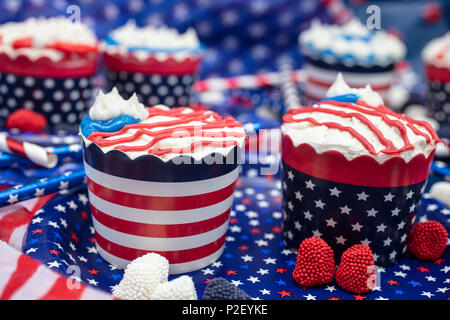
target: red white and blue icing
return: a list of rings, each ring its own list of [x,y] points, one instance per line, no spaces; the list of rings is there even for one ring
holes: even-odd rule
[[[16,59],[21,56],[26,57],[32,61],[35,61],[41,58],[46,58],[55,62],[63,59],[69,54],[75,53],[80,55],[98,52],[97,38],[94,33],[84,24],[77,22],[73,22],[64,17],[53,17],[51,18],[30,18],[21,22],[10,22],[0,26],[0,53],[6,54],[12,59]]]
[[[196,110],[186,107],[174,108],[170,109],[162,105],[146,108],[141,104],[135,104],[133,108],[126,107],[130,104],[129,100],[122,99],[115,90],[109,93],[99,96],[90,111],[89,115],[81,123],[81,134],[84,141],[87,145],[94,143],[105,153],[112,150],[119,150],[127,154],[131,160],[143,155],[152,155],[157,156],[166,161],[180,155],[189,155],[198,160],[214,152],[226,156],[235,147],[242,148],[245,140],[245,133],[242,125],[232,117],[223,117],[212,111],[202,109]]]
[[[318,20],[313,21],[311,27],[300,34],[299,41],[302,51],[307,57],[323,60],[329,64],[338,63],[348,66],[362,66],[366,67],[391,65],[403,59],[405,55],[406,51],[404,44],[396,37],[381,30],[371,31],[357,19],[353,19],[342,26],[321,24]]]
[[[385,106],[381,97],[368,86],[366,88],[354,89],[347,86],[340,75],[328,92],[329,98],[318,102],[311,106],[292,109],[283,117],[282,134],[290,137],[294,146],[309,144],[319,154],[332,150],[340,152],[348,161],[363,155],[371,156],[380,164],[394,157],[400,157],[407,163],[416,156],[421,154],[427,157],[435,150],[436,144],[440,142],[439,138],[431,126],[426,121],[418,121],[394,112]]]
[[[132,54],[141,60],[145,60],[150,55],[155,56],[161,60],[165,59],[169,55],[179,60],[183,59],[188,55],[193,55],[201,53],[205,48],[200,42],[194,29],[190,28],[183,33],[178,32],[176,29],[169,28],[165,26],[159,27],[150,26],[142,27],[138,27],[134,21],[130,20],[124,25],[114,30],[106,36],[102,45],[103,49],[109,54]]]

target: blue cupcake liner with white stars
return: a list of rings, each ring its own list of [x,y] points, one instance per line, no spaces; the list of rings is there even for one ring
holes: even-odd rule
[[[419,204],[425,185],[426,181],[407,186],[391,187],[369,187],[340,183],[317,178],[301,172],[283,162],[282,171],[283,199],[283,211],[284,221],[283,225],[284,239],[287,247],[295,250],[303,240],[312,236],[321,237],[333,248],[336,261],[340,261],[340,257],[344,251],[353,245],[361,243],[369,246],[374,254],[375,264],[383,266],[388,266],[393,264],[403,257],[407,249],[407,238],[415,219],[415,211]]]
[[[450,299],[450,249],[447,249],[442,258],[434,262],[425,262],[404,258],[392,267],[387,268],[377,267],[378,282],[374,291],[363,295],[356,295],[343,291],[333,282],[327,285],[306,290],[298,286],[291,278],[296,262],[296,253],[287,249],[283,241],[281,204],[282,194],[280,181],[271,176],[267,178],[259,176],[247,177],[243,176],[238,184],[235,194],[235,201],[226,238],[226,248],[221,258],[212,264],[198,271],[189,273],[193,277],[198,296],[202,297],[204,289],[210,280],[217,277],[223,277],[255,299],[311,300],[332,299],[358,300],[411,299]],[[123,272],[103,260],[96,251],[88,199],[85,187],[81,187],[66,194],[56,196],[36,214],[30,225],[23,251],[31,257],[40,261],[56,272],[108,292],[121,281]],[[439,220],[450,232],[450,208],[431,198],[426,193],[417,214],[417,222],[430,219]]]

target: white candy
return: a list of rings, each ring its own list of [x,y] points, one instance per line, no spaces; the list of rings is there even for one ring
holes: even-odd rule
[[[191,277],[187,276],[181,276],[169,282],[161,283],[163,284],[158,285],[151,296],[151,300],[197,300],[197,295],[193,281]]]
[[[150,253],[138,258],[129,263],[125,271],[124,276],[120,283],[113,289],[113,295],[121,299],[136,300],[149,300],[154,290],[162,283],[167,282],[169,266],[167,259],[154,253]]]
[[[432,197],[450,206],[450,182],[438,182],[433,184],[430,190],[430,195],[431,193]]]

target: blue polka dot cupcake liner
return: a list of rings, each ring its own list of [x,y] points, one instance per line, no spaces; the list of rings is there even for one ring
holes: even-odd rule
[[[441,125],[442,129],[447,128],[447,134],[442,134],[443,137],[450,137],[450,82],[443,82],[434,80],[429,82],[428,86],[427,101],[427,105],[429,116],[436,120]]]
[[[196,79],[196,74],[146,74],[139,72],[116,71],[110,69],[106,71],[106,76],[109,89],[116,87],[120,94],[124,97],[129,98],[134,92],[142,103],[149,106],[153,106],[159,104],[163,104],[169,107],[179,107],[189,105],[191,101],[193,83]]]
[[[44,115],[46,117],[49,129],[66,129],[71,127],[76,128],[88,110],[91,101],[93,85],[93,78],[90,76],[85,77],[67,78],[43,77],[17,75],[9,73],[0,73],[0,118],[3,122],[13,111],[23,108],[29,109]]]

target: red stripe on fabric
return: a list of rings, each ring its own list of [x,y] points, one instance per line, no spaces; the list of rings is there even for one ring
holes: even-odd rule
[[[163,197],[138,195],[115,190],[104,187],[87,178],[87,184],[90,191],[100,198],[109,202],[128,207],[150,210],[172,211],[181,210],[187,210],[205,207],[218,203],[230,197],[233,194],[235,182],[222,189],[212,192],[198,195],[175,197]]]
[[[135,249],[116,244],[102,237],[100,234],[96,233],[95,237],[98,245],[109,253],[119,258],[131,261],[141,256],[150,252],[154,252],[163,256],[168,259],[169,263],[173,264],[190,262],[204,258],[218,251],[224,245],[226,234],[214,241],[206,245],[190,249],[174,251],[158,251]]]
[[[111,229],[128,234],[140,236],[160,238],[171,238],[191,236],[207,232],[212,230],[224,224],[228,219],[231,208],[230,208],[223,213],[212,218],[201,221],[190,223],[185,223],[170,225],[150,224],[128,221],[108,215],[91,205],[91,212],[95,219],[103,225]]]
[[[325,82],[321,80],[314,78],[310,76],[310,77],[307,78],[307,82],[308,82],[317,86],[328,88],[334,83],[332,82]],[[371,88],[376,91],[385,91],[389,89],[390,87],[390,83],[382,85],[372,85],[371,83]],[[349,85],[353,88],[362,88],[366,86],[367,82],[356,84],[353,82],[349,82]]]
[[[41,300],[80,300],[83,293],[86,288],[83,284],[78,287],[70,288],[69,289],[67,281],[70,279],[60,276],[59,275],[57,279],[51,288],[45,294],[38,299]]]
[[[7,300],[31,278],[39,267],[40,265],[39,261],[34,260],[23,254],[21,254],[17,261],[16,269],[10,277],[0,297],[0,300]]]
[[[24,225],[29,223],[34,214],[24,208],[20,208],[13,212],[3,215],[0,220],[0,240],[9,243],[12,233],[18,228]]]
[[[23,208],[19,208],[15,211],[4,215],[0,218],[0,240],[9,243],[12,233],[18,228],[24,225],[29,224],[33,217],[35,212],[38,210],[56,194],[54,193],[42,197],[37,201],[31,211],[31,212]]]

